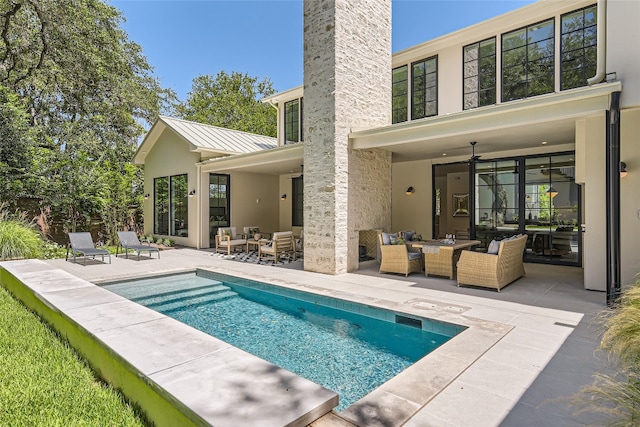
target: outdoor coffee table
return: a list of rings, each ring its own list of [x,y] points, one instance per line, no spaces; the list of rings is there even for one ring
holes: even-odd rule
[[[252,250],[258,251],[260,245],[264,245],[268,243],[270,239],[262,239],[258,240],[252,239],[248,239],[250,240],[247,240],[246,248],[246,252],[249,253],[251,249]]]
[[[462,250],[467,250],[482,243],[477,240],[456,240],[452,243],[445,243],[439,240],[428,240],[430,241],[412,242],[407,244],[414,248],[420,248],[424,254],[425,260],[425,275],[431,275],[444,276],[453,279],[456,277],[456,265]]]

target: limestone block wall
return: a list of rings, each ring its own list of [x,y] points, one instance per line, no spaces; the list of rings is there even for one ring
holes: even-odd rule
[[[388,125],[391,121],[391,0],[370,1],[364,0],[305,0],[304,5],[304,81],[305,106],[303,119],[305,139],[305,202],[305,269],[332,274],[343,273],[357,268],[358,250],[358,228],[388,228],[390,224],[390,204],[391,162],[389,153],[356,153],[350,149],[348,136],[351,130]],[[378,176],[371,180],[373,171]]]

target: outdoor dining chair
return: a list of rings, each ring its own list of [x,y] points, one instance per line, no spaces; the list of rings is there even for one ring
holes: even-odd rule
[[[94,260],[96,256],[100,255],[103,263],[105,255],[109,257],[109,264],[111,264],[111,260],[109,251],[102,249],[98,249],[93,242],[90,232],[73,232],[68,234],[69,240],[70,241],[67,247],[66,257],[65,260],[68,260],[69,256],[69,251],[71,250],[74,264],[76,261],[76,255],[79,254],[83,256],[83,265],[86,265],[86,258],[90,255]]]

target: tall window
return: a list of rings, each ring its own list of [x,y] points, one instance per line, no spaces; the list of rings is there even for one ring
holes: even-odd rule
[[[504,34],[502,38],[502,98],[503,102],[554,92],[554,19],[546,21]]]
[[[219,227],[230,227],[230,176],[225,174],[212,174],[209,175],[209,215],[210,237],[212,242]]]
[[[570,89],[587,85],[587,79],[595,75],[596,70],[597,42],[596,32],[597,26],[597,6],[593,5],[587,8],[562,15],[561,22],[561,90]]]
[[[292,179],[292,195],[293,193],[292,202],[292,226],[303,226],[303,177],[296,177]]]
[[[168,177],[160,177],[154,179],[154,234],[167,235],[169,234],[169,194]]]
[[[411,116],[413,120],[437,115],[437,56],[432,57],[412,64],[412,111]]]
[[[154,234],[184,237],[188,237],[188,178],[187,174],[181,174],[168,177],[160,177],[154,179]]]
[[[296,143],[303,140],[302,129],[302,97],[285,103],[284,111],[285,117],[284,116],[285,140],[285,144]]]
[[[496,103],[496,39],[492,38],[463,47],[464,93],[463,107],[465,110],[488,105],[492,105]]]
[[[398,123],[407,121],[407,111],[408,107],[407,103],[408,99],[408,65],[393,69],[392,74],[392,123]]]
[[[173,236],[188,237],[188,179],[186,174],[183,175],[170,176],[170,230],[169,234]]]

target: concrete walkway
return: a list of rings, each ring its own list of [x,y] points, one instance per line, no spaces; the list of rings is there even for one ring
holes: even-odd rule
[[[393,310],[465,325],[468,329],[340,414],[315,422],[315,426],[354,424],[364,426],[526,426],[530,425],[559,426],[599,424],[592,414],[575,415],[570,397],[583,386],[591,383],[591,375],[600,368],[593,354],[599,336],[591,323],[595,314],[604,308],[604,294],[581,290],[582,270],[577,268],[526,264],[527,276],[498,293],[487,289],[458,288],[453,281],[414,274],[408,277],[377,273],[376,261],[363,263],[359,272],[337,276],[329,276],[300,271],[301,263],[292,263],[283,268],[230,261],[205,251],[177,249],[162,252],[162,259],[127,260],[115,257],[111,265],[100,263],[84,266],[59,260],[47,261],[50,265],[93,283],[105,281],[201,268]]]

